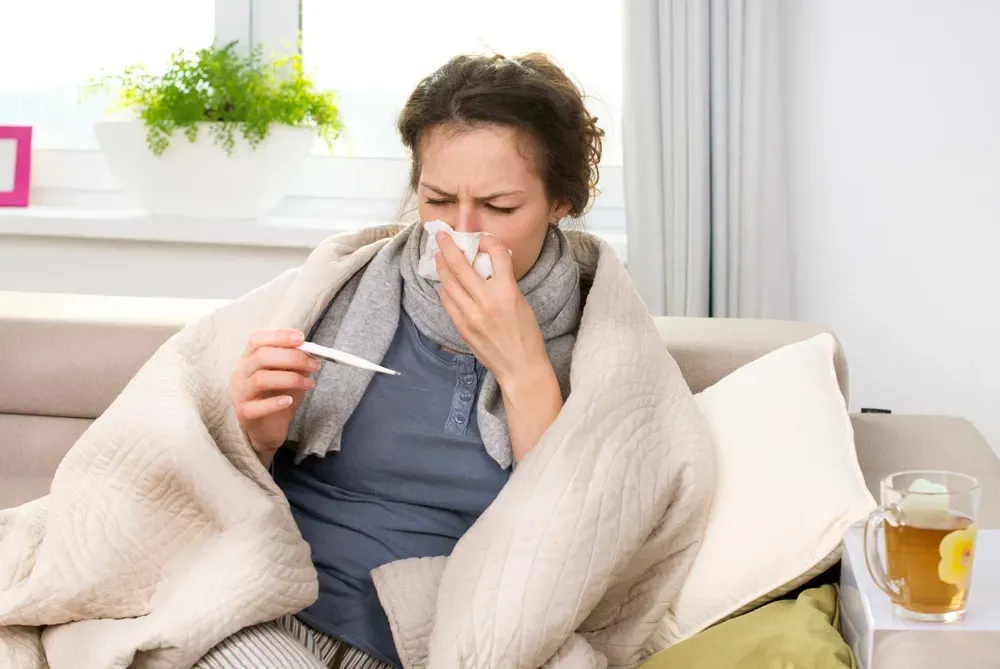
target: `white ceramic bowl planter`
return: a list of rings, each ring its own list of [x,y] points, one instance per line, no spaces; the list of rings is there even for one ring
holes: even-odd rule
[[[192,144],[180,129],[171,136],[169,145],[161,156],[156,156],[146,144],[146,127],[140,120],[96,121],[94,134],[112,172],[122,188],[152,215],[207,219],[254,219],[264,217],[286,195],[309,155],[317,135],[314,128],[272,124],[266,139],[253,149],[239,132],[234,133],[235,147],[230,155],[216,143],[209,123],[200,124],[197,140]]]

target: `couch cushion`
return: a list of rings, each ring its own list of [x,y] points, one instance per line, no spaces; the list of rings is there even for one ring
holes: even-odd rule
[[[47,494],[51,480],[56,468],[64,455],[92,422],[86,419],[0,414],[0,509],[13,507]]]
[[[750,609],[793,590],[839,561],[841,539],[848,526],[865,518],[876,503],[866,486],[855,452],[852,425],[834,371],[835,339],[827,333],[776,350],[744,366],[694,397],[710,427],[717,463],[716,491],[704,539],[675,607],[674,621],[683,638],[727,617]]]
[[[222,305],[225,301],[160,298],[139,298],[0,292],[0,368],[4,377],[0,380],[0,412],[5,413],[95,418],[101,414],[160,345],[186,324]]]
[[[755,611],[722,623],[660,653],[642,665],[639,669],[773,669],[778,668],[853,669],[855,665],[850,648],[838,632],[839,616],[836,585],[825,585],[821,587],[803,591],[796,599],[774,602]]]

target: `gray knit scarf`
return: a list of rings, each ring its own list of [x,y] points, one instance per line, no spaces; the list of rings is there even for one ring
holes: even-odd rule
[[[418,222],[402,230],[378,252],[371,262],[338,292],[310,333],[310,340],[378,362],[384,358],[400,320],[400,308],[404,309],[420,331],[441,346],[464,353],[471,353],[442,305],[437,284],[417,275],[416,268],[426,234]],[[548,233],[538,260],[518,284],[534,311],[564,398],[568,395],[571,357],[581,313],[579,269],[564,233],[553,227]],[[358,405],[373,376],[373,372],[327,362],[316,375],[316,386],[308,392],[293,419],[288,440],[297,444],[297,462],[310,455],[324,456],[328,451],[340,451],[343,426]],[[496,379],[488,370],[479,393],[477,412],[480,431],[486,451],[504,469],[512,464],[512,451],[501,392]],[[396,377],[394,382],[407,383],[406,377]]]

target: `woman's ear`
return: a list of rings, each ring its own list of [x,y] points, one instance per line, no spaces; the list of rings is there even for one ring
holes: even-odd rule
[[[570,204],[568,203],[559,202],[554,204],[551,209],[549,217],[549,224],[556,224],[561,220],[567,216],[570,210]]]

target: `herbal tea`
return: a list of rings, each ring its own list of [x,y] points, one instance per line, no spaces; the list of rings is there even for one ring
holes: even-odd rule
[[[901,596],[892,598],[901,606],[916,613],[941,614],[962,610],[966,603],[974,549],[975,529],[970,518],[949,512],[934,514],[919,519],[917,523],[894,525],[884,522],[887,575],[900,588]]]
[[[870,513],[865,525],[864,544],[866,564],[874,582],[893,602],[892,611],[901,618],[926,622],[952,623],[962,619],[965,614],[972,572],[980,504],[980,488],[976,478],[961,473],[936,470],[910,470],[889,475],[880,482],[880,505]]]

